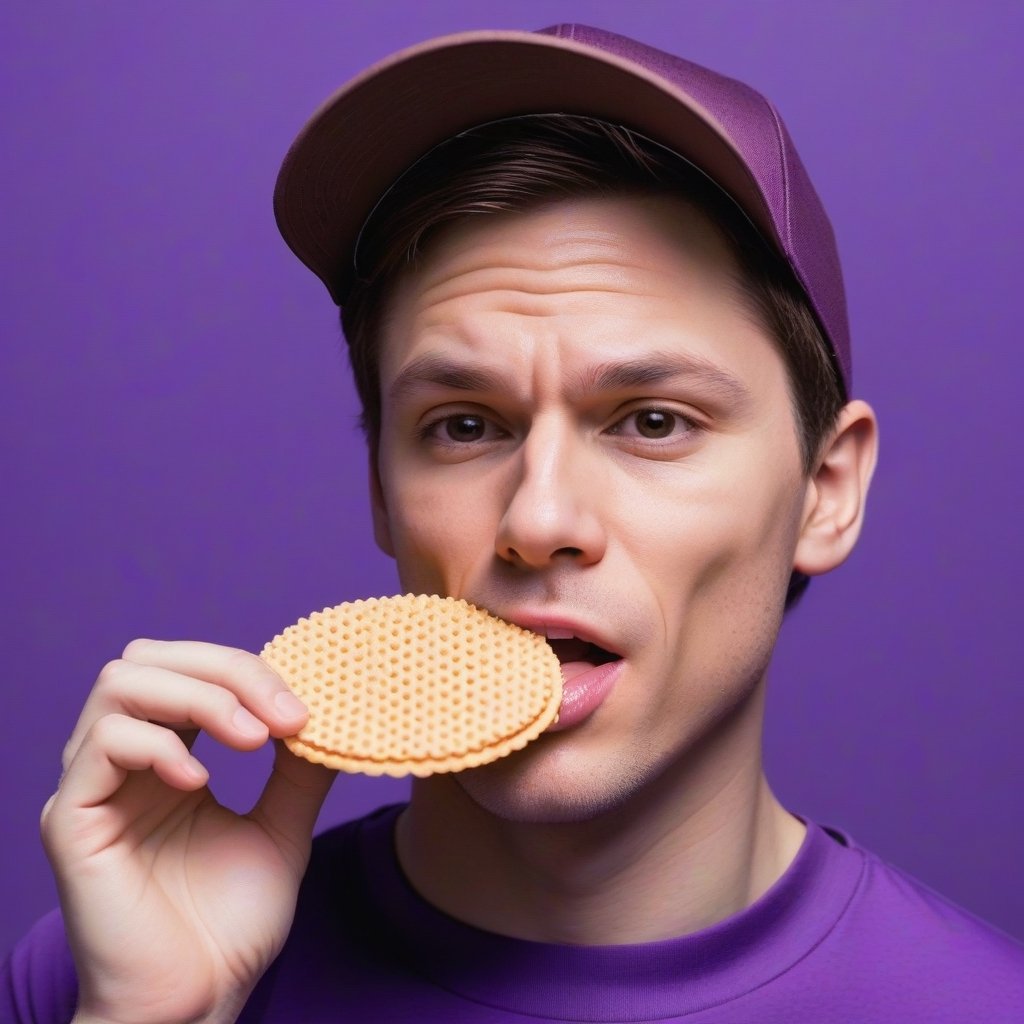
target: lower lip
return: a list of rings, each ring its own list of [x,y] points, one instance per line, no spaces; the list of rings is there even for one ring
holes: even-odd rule
[[[561,731],[573,727],[587,718],[601,705],[613,688],[625,661],[621,660],[581,669],[587,663],[575,662],[567,663],[562,666],[564,679],[562,698],[557,722],[548,727],[547,732]]]

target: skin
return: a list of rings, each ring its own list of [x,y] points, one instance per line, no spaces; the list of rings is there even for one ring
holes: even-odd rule
[[[802,475],[783,362],[738,299],[729,255],[712,227],[679,200],[620,198],[564,202],[526,214],[492,216],[449,229],[395,296],[382,352],[383,427],[371,474],[376,539],[397,561],[403,588],[461,596],[512,619],[528,613],[566,615],[593,625],[626,660],[617,684],[593,716],[489,767],[417,781],[396,835],[400,860],[414,886],[441,909],[486,929],[545,941],[600,943],[641,941],[694,931],[748,905],[786,870],[804,829],[771,795],[759,762],[765,679],[791,569],[820,574],[841,563],[856,542],[875,456],[876,430],[870,407],[849,403],[810,478]],[[217,805],[189,748],[199,729],[243,752],[297,731],[307,716],[277,675],[252,654],[207,643],[137,640],[101,671],[64,753],[64,776],[42,814],[42,837],[55,872],[80,981],[78,1022],[231,1021],[287,936],[317,814],[334,776],[278,748],[273,771],[253,812],[241,816]],[[508,379],[469,390],[411,380],[407,372],[424,356],[440,357]],[[654,358],[663,363],[684,360],[703,369],[649,383],[596,387],[594,370]]]
[[[294,734],[308,718],[304,706],[288,692],[282,680],[252,653],[212,644],[138,639],[101,671],[63,754],[64,775],[42,813],[41,833],[54,872],[80,986],[75,1024],[234,1020],[252,988],[282,946],[292,921],[299,883],[308,863],[313,825],[334,774],[294,757],[280,743],[263,793],[251,813],[241,816],[219,805],[207,787],[208,772],[188,751],[200,728],[228,747],[242,751],[260,748],[269,738]]]
[[[715,228],[687,205],[671,197],[564,201],[533,212],[463,222],[437,241],[423,270],[404,283],[396,296],[380,362],[384,411],[374,486],[377,540],[397,561],[403,590],[461,596],[513,621],[526,613],[581,618],[626,659],[614,691],[588,720],[482,769],[416,781],[411,806],[399,823],[398,848],[405,872],[425,897],[454,916],[485,928],[536,940],[593,943],[641,941],[692,932],[748,905],[778,878],[798,850],[805,827],[777,804],[762,774],[760,743],[766,670],[782,618],[786,584],[794,567],[816,574],[840,564],[856,540],[875,454],[875,418],[864,402],[849,403],[816,474],[804,477],[783,360],[739,298],[734,264]],[[597,371],[612,365],[685,361],[702,369],[653,382],[594,387]],[[498,378],[455,386],[434,365],[440,359]]]

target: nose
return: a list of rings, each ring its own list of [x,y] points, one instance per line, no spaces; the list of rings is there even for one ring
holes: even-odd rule
[[[520,568],[541,569],[566,559],[582,566],[597,563],[604,555],[607,539],[600,510],[602,482],[586,457],[584,442],[574,440],[570,431],[553,424],[535,426],[520,447],[505,511],[499,524],[496,539],[496,552],[502,559]]]

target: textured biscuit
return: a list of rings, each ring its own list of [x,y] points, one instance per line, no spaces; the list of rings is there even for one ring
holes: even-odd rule
[[[558,659],[543,637],[497,618],[463,600],[411,594],[341,604],[298,620],[265,646],[261,654],[309,709],[310,718],[299,734],[284,741],[293,753],[336,770],[374,775],[423,776],[486,764],[525,746],[555,721],[561,700],[562,681]]]

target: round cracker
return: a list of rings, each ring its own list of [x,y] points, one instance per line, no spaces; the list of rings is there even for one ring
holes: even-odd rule
[[[336,770],[374,775],[423,776],[483,765],[523,748],[556,720],[563,690],[559,661],[544,637],[498,618],[462,599],[409,594],[344,603],[301,619],[265,645],[261,655],[306,705],[311,715],[303,730],[284,741],[293,753]]]

